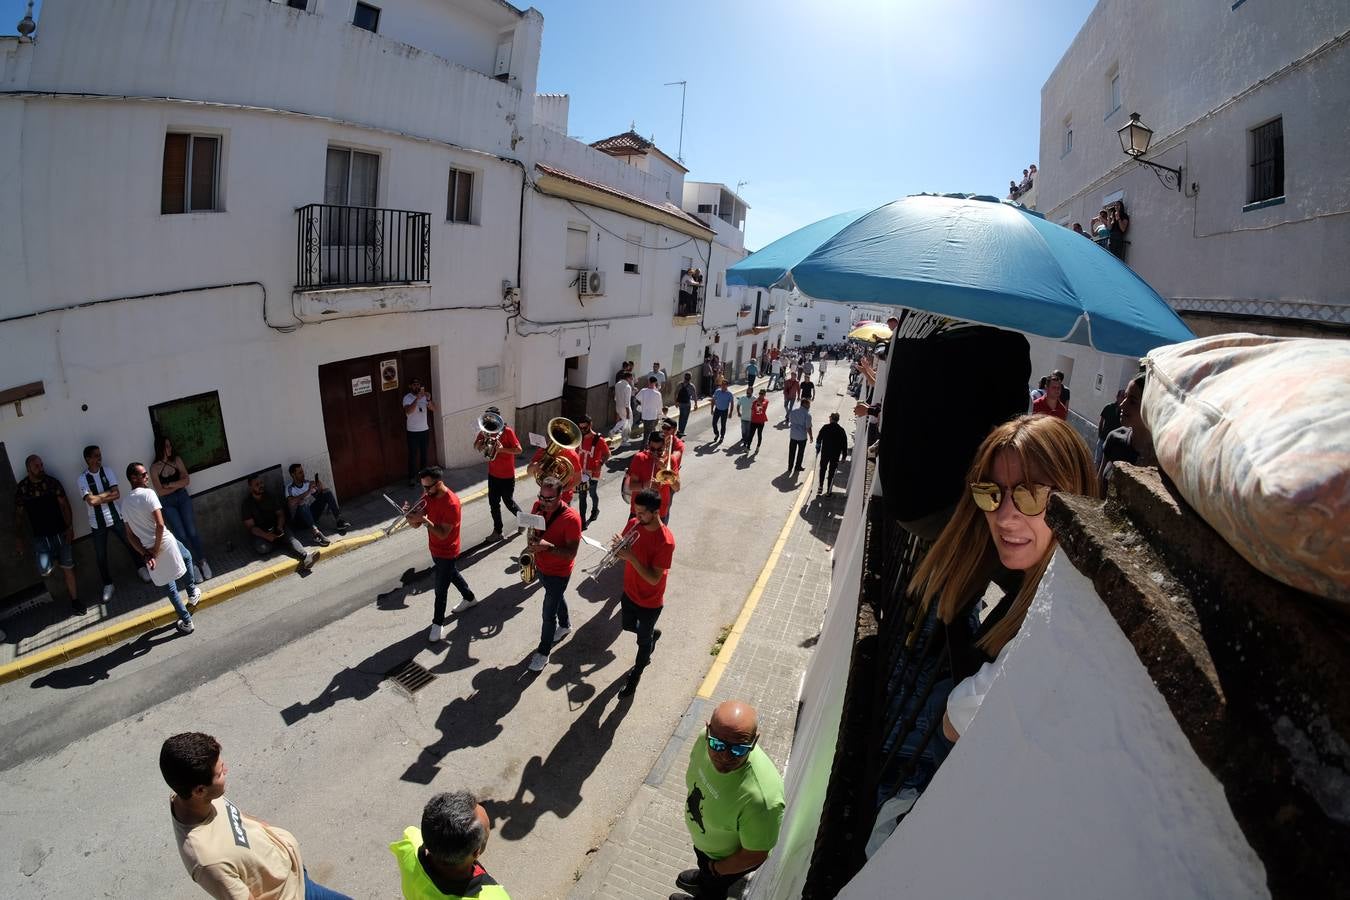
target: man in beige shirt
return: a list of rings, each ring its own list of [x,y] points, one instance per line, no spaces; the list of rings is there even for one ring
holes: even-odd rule
[[[348,900],[352,898],[312,882],[304,869],[297,841],[289,832],[245,815],[224,796],[227,768],[221,756],[221,746],[215,738],[201,733],[183,733],[168,738],[162,745],[159,762],[162,775],[174,792],[170,799],[171,817],[180,856],[192,880],[216,900]]]

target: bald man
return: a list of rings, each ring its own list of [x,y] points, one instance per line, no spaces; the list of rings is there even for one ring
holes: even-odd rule
[[[782,779],[774,764],[758,745],[757,716],[752,706],[732,699],[717,706],[701,739],[692,750],[686,776],[687,795],[686,820],[699,867],[683,871],[677,878],[677,886],[699,900],[723,900],[734,883],[763,864],[777,840],[785,805]],[[685,896],[674,893],[672,900]]]

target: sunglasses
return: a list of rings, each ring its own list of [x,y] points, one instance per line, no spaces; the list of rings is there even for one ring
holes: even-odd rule
[[[546,496],[542,495],[538,495],[538,499],[542,502],[547,503],[555,501],[559,499],[559,495]]]
[[[1043,512],[1053,489],[1050,485],[1038,484],[1019,484],[1011,490],[1013,504],[1018,511],[1027,516],[1036,516]],[[1003,487],[993,482],[977,482],[970,484],[972,498],[979,509],[986,512],[996,512],[1002,505],[1006,496]]]
[[[708,748],[714,752],[729,752],[733,758],[741,758],[745,756],[753,749],[755,741],[743,744],[730,744],[714,736],[709,732],[706,737]]]

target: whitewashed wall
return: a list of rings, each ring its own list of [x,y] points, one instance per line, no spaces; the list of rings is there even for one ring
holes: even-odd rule
[[[1308,3],[1178,4],[1162,0],[1104,0],[1098,4],[1042,89],[1038,208],[1052,221],[1085,226],[1105,202],[1120,197],[1131,215],[1127,263],[1179,309],[1350,322],[1350,256],[1327,249],[1350,246],[1350,82],[1350,6],[1340,0],[1316,0]],[[1284,204],[1243,211],[1248,198],[1248,130],[1282,115],[1286,161]],[[1116,132],[1135,111],[1155,132],[1148,159],[1183,171],[1184,194],[1167,188],[1122,154]],[[1109,112],[1107,75],[1115,68],[1121,77],[1121,108]],[[1073,150],[1064,153],[1065,118],[1074,130]]]
[[[1220,784],[1198,759],[1157,689],[1094,590],[1061,552],[1055,557],[1004,666],[974,720],[911,813],[840,895],[841,900],[903,896],[1083,898],[1185,897],[1234,899],[1267,897],[1264,868],[1235,821]]]

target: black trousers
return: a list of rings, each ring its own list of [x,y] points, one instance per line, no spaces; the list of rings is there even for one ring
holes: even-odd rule
[[[268,532],[281,535],[276,541],[268,541],[253,535],[251,539],[255,553],[262,557],[270,556],[274,552],[282,552],[295,559],[303,561],[307,552],[304,547],[289,530],[278,532],[272,528]]]
[[[515,477],[501,477],[488,475],[488,494],[489,506],[495,532],[503,531],[503,525],[500,506],[504,505],[514,516],[520,510],[513,498],[515,483]]]
[[[713,859],[694,847],[699,871],[699,882],[695,897],[699,900],[725,900],[731,887],[760,866],[730,875],[714,874],[712,870]]]
[[[822,491],[830,489],[836,474],[839,462],[839,457],[830,458],[822,454],[820,458],[819,467],[818,491]]]
[[[789,439],[788,471],[794,471],[804,466],[804,456],[806,444],[806,439],[799,440]]]
[[[407,431],[408,469],[408,476],[410,480],[416,479],[418,471],[426,467],[429,442],[429,430],[421,431]]]
[[[657,621],[662,611],[661,607],[651,608],[638,605],[625,594],[621,598],[622,630],[635,632],[637,640],[637,655],[634,666],[639,672],[649,664],[654,644],[653,633]]]

